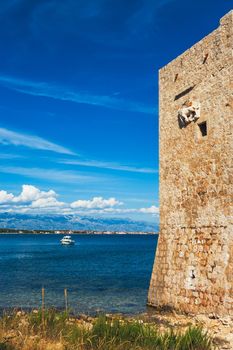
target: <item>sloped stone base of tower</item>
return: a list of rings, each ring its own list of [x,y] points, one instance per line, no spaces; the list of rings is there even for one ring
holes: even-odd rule
[[[233,315],[233,227],[204,227],[202,228],[163,229],[160,234],[157,252],[151,280],[148,298],[148,304],[153,306],[165,308],[170,308],[189,313],[215,313],[219,315]]]

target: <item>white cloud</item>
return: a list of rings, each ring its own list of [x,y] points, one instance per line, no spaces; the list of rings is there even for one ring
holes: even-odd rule
[[[63,101],[68,101],[80,104],[85,104],[103,107],[116,110],[137,112],[139,113],[154,114],[155,110],[153,107],[147,106],[138,102],[130,101],[106,95],[95,95],[87,93],[82,93],[77,91],[71,90],[66,87],[61,86],[57,86],[43,82],[37,82],[11,77],[4,76],[0,76],[0,81],[1,85],[8,87],[10,89],[26,94],[36,96],[41,96],[58,100]]]
[[[52,211],[55,213],[57,210],[57,208],[61,208],[68,205],[66,203],[58,201],[56,192],[52,190],[46,191],[42,191],[36,187],[31,185],[23,185],[21,193],[17,196],[15,196],[11,193],[4,191],[0,191],[0,205],[4,210],[12,212],[19,212],[24,213],[37,210],[42,210],[44,209]]]
[[[159,208],[153,205],[151,207],[147,208],[141,208],[140,211],[141,213],[152,214],[158,214],[159,212]]]
[[[67,159],[69,160],[61,160],[60,163],[65,164],[83,166],[88,167],[92,167],[106,169],[122,171],[140,173],[156,174],[157,170],[152,168],[143,168],[131,166],[123,165],[121,164],[104,162],[92,160],[71,160]]]
[[[7,202],[11,202],[14,197],[15,196],[11,193],[6,192],[8,191],[1,190],[0,193],[0,204],[7,203]]]
[[[99,210],[92,210],[92,213],[108,214],[125,214],[136,213],[151,214],[154,216],[159,214],[159,208],[152,205],[151,207],[145,208],[118,208],[112,207],[102,208]]]
[[[9,159],[13,159],[24,158],[22,155],[14,154],[4,153],[1,153],[0,155],[0,159],[5,159],[3,160],[7,159],[5,160]]]
[[[56,144],[37,136],[23,133],[16,132],[8,129],[2,128],[0,128],[0,143],[4,145],[24,146],[29,148],[42,150],[51,151],[58,153],[65,154],[74,155],[76,154],[68,149]]]
[[[36,168],[16,167],[18,166],[13,167],[7,166],[0,166],[0,172],[5,173],[15,174],[31,178],[44,179],[48,180],[49,179],[53,180],[51,181],[70,183],[84,182],[96,180],[101,181],[104,179],[99,177],[99,178],[91,176],[81,174],[78,172],[66,170],[50,169]]]
[[[114,198],[105,199],[102,197],[94,197],[93,199],[89,200],[78,200],[72,203],[71,202],[71,207],[74,208],[80,208],[93,209],[93,208],[97,209],[101,209],[109,207],[111,208],[118,205],[122,205],[123,203],[119,201],[118,201]]]
[[[124,203],[113,197],[106,199],[102,197],[93,197],[92,199],[86,200],[80,199],[71,203],[67,203],[57,200],[58,195],[54,190],[43,191],[36,187],[31,185],[23,185],[20,195],[15,195],[4,190],[0,190],[0,212],[30,213],[45,213],[66,215],[67,214],[77,215],[98,214],[110,215],[119,214],[136,214],[141,213],[154,216],[159,213],[159,209],[153,205],[147,208],[127,208],[123,207],[119,208],[119,206],[123,206]]]
[[[39,190],[37,187],[30,185],[23,185],[22,187],[22,191],[19,196],[17,196],[13,198],[13,202],[30,202],[39,200],[44,199],[48,200],[50,198],[54,198],[58,195],[52,190],[50,190],[46,192],[44,191]]]
[[[48,197],[50,198],[40,198],[32,202],[31,207],[32,208],[55,208],[59,207],[59,208],[64,206],[66,204],[63,202],[61,202],[57,200],[57,199],[53,197]]]
[[[30,203],[34,205],[35,206],[40,203],[45,205],[46,201],[48,203],[57,203],[57,198],[56,200],[57,195],[55,191],[51,190],[47,191],[42,191],[36,187],[31,185],[24,185],[23,184],[21,193],[17,196],[14,196],[13,194],[3,190],[0,191],[0,204],[7,203],[11,203],[14,205],[30,204]]]

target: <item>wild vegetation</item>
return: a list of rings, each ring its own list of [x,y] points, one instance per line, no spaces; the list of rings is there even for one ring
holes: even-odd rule
[[[175,332],[171,329],[163,333],[159,332],[155,324],[146,324],[141,321],[124,319],[117,317],[108,317],[101,315],[89,322],[70,317],[67,312],[59,312],[55,310],[41,310],[28,313],[16,312],[9,314],[4,314],[0,319],[0,350],[210,350],[214,349],[212,338],[199,327],[191,327],[182,333]]]

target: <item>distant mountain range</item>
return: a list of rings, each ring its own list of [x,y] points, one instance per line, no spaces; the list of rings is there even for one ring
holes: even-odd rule
[[[27,230],[63,230],[75,230],[114,231],[131,231],[158,232],[158,224],[154,224],[150,222],[139,221],[135,221],[127,218],[111,218],[95,217],[85,216],[79,217],[71,215],[40,215],[24,214],[4,213],[0,213],[0,228],[7,228]]]

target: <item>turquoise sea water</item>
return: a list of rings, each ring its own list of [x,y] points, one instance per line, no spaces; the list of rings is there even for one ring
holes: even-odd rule
[[[157,235],[72,235],[76,242],[75,246],[62,246],[60,243],[61,235],[0,235],[0,309],[17,307],[28,308],[41,307],[41,287],[44,286],[46,306],[53,306],[59,308],[64,308],[64,288],[68,289],[69,306],[74,312],[93,313],[97,311],[110,312],[136,313],[145,311],[147,295],[157,241]]]

